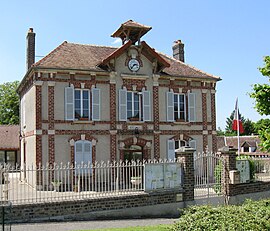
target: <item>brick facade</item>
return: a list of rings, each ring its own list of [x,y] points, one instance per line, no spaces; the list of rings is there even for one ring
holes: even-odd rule
[[[36,146],[34,155],[36,155],[36,164],[47,160],[51,163],[61,160],[74,162],[74,150],[70,150],[70,155],[59,154],[62,146],[64,150],[68,150],[69,141],[76,142],[77,137],[90,137],[102,141],[93,147],[92,153],[96,153],[105,160],[116,160],[123,157],[122,141],[127,149],[127,141],[132,141],[143,148],[144,158],[167,158],[167,141],[173,137],[179,138],[185,136],[187,143],[193,139],[198,141],[200,151],[207,149],[208,144],[216,150],[216,138],[215,97],[214,92],[216,83],[220,78],[206,73],[183,63],[184,57],[180,61],[158,53],[144,41],[137,44],[138,40],[130,41],[135,38],[125,38],[128,40],[119,48],[90,45],[75,44],[64,42],[42,59],[31,66],[21,83],[18,91],[21,97],[29,92],[32,86],[35,86],[35,100],[28,100],[35,105],[35,119],[36,126],[26,126],[22,133],[24,139],[31,139],[32,136],[36,136]],[[76,110],[82,110],[77,114],[91,112],[87,115],[92,115],[93,103],[92,86],[100,90],[101,98],[95,106],[99,108],[102,115],[100,120],[93,117],[86,121],[87,117],[72,120],[72,115],[66,121],[65,114],[67,109],[65,89],[72,86],[76,89],[89,89],[88,99],[78,97],[76,103],[73,96],[72,110],[74,114],[74,106],[77,102]],[[132,113],[138,110],[133,108],[139,107],[139,114],[149,118],[144,121],[137,121],[137,117],[124,121],[119,121],[118,109],[118,91],[123,88],[137,93],[138,101],[135,106],[134,94],[129,102],[132,106]],[[167,108],[166,93],[172,89],[174,93],[185,94],[184,119],[173,122],[166,117]],[[201,99],[202,108],[196,107],[195,122],[188,121],[189,115],[189,93],[196,93],[195,102]],[[131,59],[137,60],[139,65],[135,72],[129,65]],[[33,45],[34,52],[34,32],[30,30],[27,38]],[[206,111],[211,108],[212,121],[208,121],[209,112]],[[51,68],[55,62],[60,69]],[[206,97],[211,90],[211,101]],[[132,27],[130,28],[135,34],[139,32]],[[27,52],[33,59],[33,51]],[[83,102],[87,102],[88,106],[84,108]],[[137,127],[139,134],[134,134]],[[150,98],[150,103],[144,103]],[[143,34],[138,34],[138,39]],[[28,144],[28,149],[32,150]]]

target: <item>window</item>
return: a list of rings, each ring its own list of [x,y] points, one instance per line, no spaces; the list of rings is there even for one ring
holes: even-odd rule
[[[88,170],[93,171],[88,167],[91,166],[86,164],[91,163],[92,163],[92,143],[89,141],[84,140],[80,140],[75,142],[75,147],[74,145],[75,150],[75,154],[76,172],[79,173],[88,172]]]
[[[90,103],[90,94],[89,90],[80,89],[76,89],[75,92],[74,100],[75,102],[75,119],[81,119],[79,118],[89,119],[90,117],[90,107],[89,109]]]
[[[178,140],[171,139],[167,140],[167,159],[170,160],[174,160],[175,158],[175,150],[176,150],[181,147],[186,146],[190,146],[190,147],[195,149],[196,151],[196,140],[194,139],[192,139],[188,142],[184,140]]]
[[[187,121],[187,112],[186,105],[189,107],[188,108],[188,121],[191,122],[195,122],[196,120],[196,106],[195,108],[196,94],[194,93],[183,94],[181,93],[175,93],[171,91],[167,93],[167,121],[169,122],[182,121]],[[187,103],[186,103],[186,99],[188,99],[188,106]]]
[[[143,89],[141,92],[133,91],[127,91],[125,87],[124,89],[119,89],[119,121],[126,121],[130,120],[130,121],[134,120],[139,121],[151,121],[151,107],[150,92]]]
[[[182,140],[175,140],[175,150],[181,147],[187,146],[186,141]]]
[[[0,151],[0,164],[8,164],[12,167],[15,167],[16,166],[17,156],[17,151]]]
[[[185,117],[186,112],[185,107],[185,95],[183,94],[174,94],[174,120],[185,120],[186,115]]]
[[[73,86],[69,87],[65,87],[65,119],[73,121],[74,120],[91,120],[96,121],[100,120],[100,89],[96,88],[88,89],[76,89],[75,90]]]
[[[141,113],[141,93],[135,92],[127,92],[127,119],[135,118],[136,119],[141,120],[142,116]]]

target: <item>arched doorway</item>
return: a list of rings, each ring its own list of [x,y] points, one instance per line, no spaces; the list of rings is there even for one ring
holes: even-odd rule
[[[144,154],[143,147],[136,145],[133,144],[129,146],[124,149],[124,160],[130,161],[134,160],[132,161],[138,161],[136,160],[142,161],[144,157]]]

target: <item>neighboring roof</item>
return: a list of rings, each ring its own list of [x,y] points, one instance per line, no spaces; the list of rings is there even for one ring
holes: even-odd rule
[[[18,150],[19,148],[19,142],[20,126],[18,125],[0,125],[0,150]]]
[[[106,60],[110,56],[117,50],[121,49],[121,47],[119,48],[103,46],[91,45],[85,45],[81,44],[69,43],[65,41],[59,46],[42,59],[33,65],[33,67],[59,69],[87,70],[94,71],[105,71],[98,66],[103,60]],[[220,80],[220,78],[206,73],[173,58],[155,51],[159,56],[171,65],[163,70],[164,74],[173,76],[186,77],[203,78],[207,78],[216,80]]]
[[[226,146],[225,140],[224,136],[217,136],[217,145],[218,149],[223,148],[225,146]]]
[[[258,147],[258,145],[260,142],[260,140],[258,136],[240,136],[240,146],[242,147],[245,143],[249,143],[250,145],[250,147]],[[230,146],[234,148],[238,148],[238,137],[236,136],[233,136],[229,137],[225,137],[227,146]]]

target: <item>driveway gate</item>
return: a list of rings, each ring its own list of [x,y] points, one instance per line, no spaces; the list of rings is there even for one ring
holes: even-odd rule
[[[194,193],[194,197],[195,201],[201,199],[208,199],[213,198],[213,199],[218,197],[223,200],[224,197],[222,187],[223,189],[224,179],[224,159],[220,156],[213,153],[207,152],[205,153],[196,153],[194,157],[194,174],[195,178]]]

